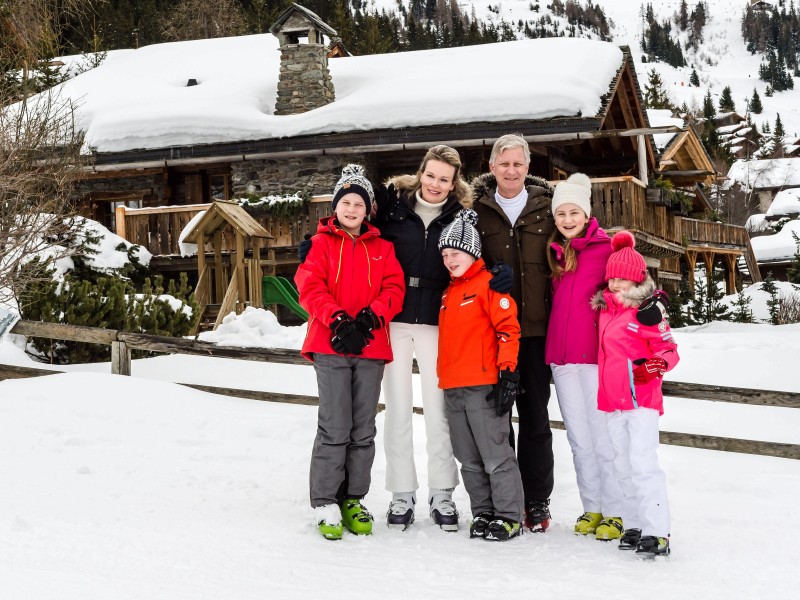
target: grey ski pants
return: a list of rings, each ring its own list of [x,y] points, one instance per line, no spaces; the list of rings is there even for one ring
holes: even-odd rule
[[[348,356],[315,354],[314,361],[319,393],[318,427],[313,447],[310,468],[310,499],[312,508],[340,502],[346,498],[363,498],[369,490],[371,479],[371,470],[375,455],[376,413],[385,361]]]
[[[461,465],[462,480],[470,497],[471,509],[473,517],[482,512],[489,512],[499,517],[521,522],[524,512],[524,500],[522,482],[515,453],[509,444],[510,423],[507,416],[500,417],[496,416],[493,403],[487,402],[486,397],[492,388],[489,384],[444,390],[451,440],[455,457]]]

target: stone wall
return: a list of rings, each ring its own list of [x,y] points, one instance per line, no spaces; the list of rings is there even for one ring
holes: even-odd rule
[[[349,163],[357,163],[365,166],[367,177],[376,185],[377,170],[374,158],[370,158],[360,154],[332,155],[328,154],[291,158],[283,158],[271,160],[255,160],[231,164],[232,175],[231,179],[233,196],[249,194],[264,195],[291,193],[298,191],[308,192],[313,195],[330,194],[340,177],[343,166]]]
[[[281,46],[280,72],[275,111],[275,115],[283,115],[303,113],[330,103],[335,99],[334,87],[328,67],[327,48],[320,44],[308,43],[310,44],[290,44]]]

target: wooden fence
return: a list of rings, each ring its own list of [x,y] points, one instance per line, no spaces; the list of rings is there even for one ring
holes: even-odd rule
[[[227,347],[197,340],[140,334],[98,328],[29,321],[18,322],[10,332],[26,336],[112,345],[112,373],[130,376],[131,368],[130,352],[134,349],[152,352],[182,354],[303,365],[309,364],[296,350],[282,349]],[[663,381],[663,395],[698,400],[800,409],[800,393]],[[660,443],[689,447],[796,459],[800,459],[800,445],[694,434],[660,431]],[[318,397],[207,386],[175,382],[192,388],[217,394],[257,400],[308,405],[317,405]],[[60,371],[11,366],[0,364],[0,380],[50,375]],[[552,429],[565,429],[562,421],[550,421]],[[415,412],[421,414],[422,408],[414,408]]]

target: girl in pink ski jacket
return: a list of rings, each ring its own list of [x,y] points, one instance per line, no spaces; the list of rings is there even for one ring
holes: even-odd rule
[[[669,554],[670,516],[666,488],[666,478],[658,463],[657,450],[659,441],[658,418],[663,412],[662,375],[676,365],[679,359],[676,345],[665,318],[656,324],[649,325],[641,322],[637,309],[655,293],[655,284],[648,274],[645,260],[635,249],[635,240],[630,232],[620,231],[612,239],[613,252],[607,264],[605,277],[609,287],[594,297],[593,304],[600,311],[598,364],[599,374],[598,408],[607,413],[607,428],[614,451],[614,470],[623,492],[622,518],[626,528],[618,546],[624,550],[636,549],[637,554],[648,556]]]
[[[620,520],[622,494],[614,473],[613,462],[614,454],[607,431],[605,415],[597,407],[598,381],[598,312],[592,309],[590,302],[594,294],[605,286],[606,263],[611,253],[611,240],[591,215],[591,182],[586,175],[576,173],[555,187],[552,203],[552,212],[556,227],[551,237],[548,260],[552,273],[552,308],[548,324],[545,349],[545,361],[551,367],[557,398],[572,452],[578,487],[584,513],[575,521],[574,532],[583,535],[593,534],[600,540],[617,539],[623,530]]]

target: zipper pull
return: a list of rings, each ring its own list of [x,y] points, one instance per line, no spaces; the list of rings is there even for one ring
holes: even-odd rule
[[[513,237],[514,233],[514,231],[512,227],[510,230],[510,237]]]

